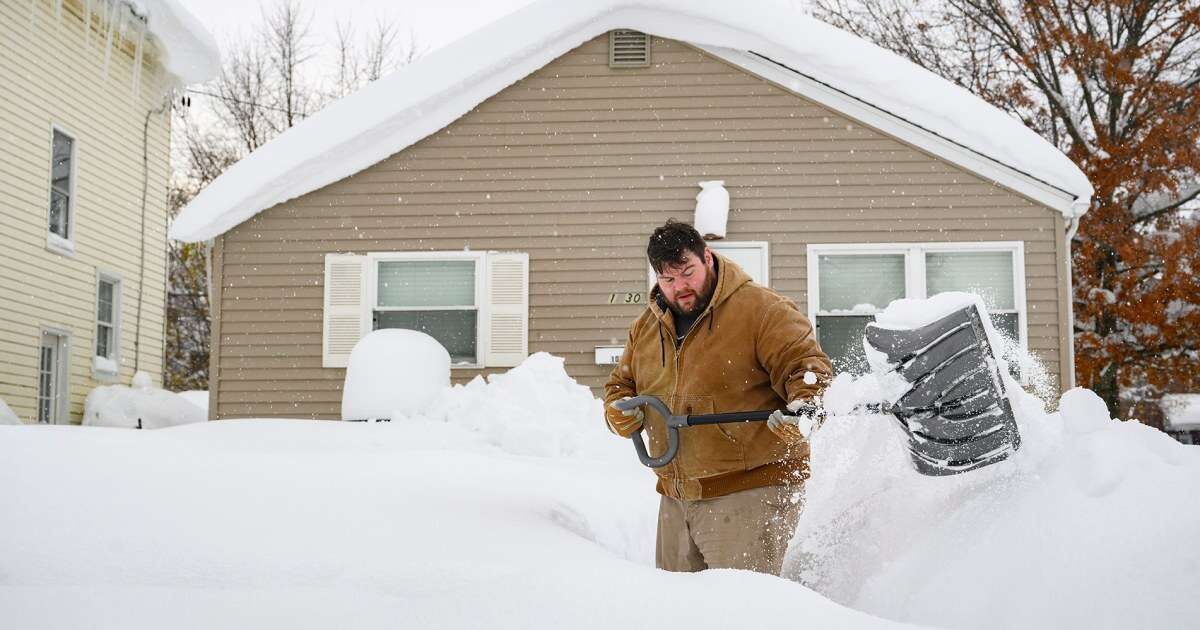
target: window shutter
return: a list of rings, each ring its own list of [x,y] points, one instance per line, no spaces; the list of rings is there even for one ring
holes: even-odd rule
[[[522,362],[528,355],[528,253],[500,253],[490,252],[487,258],[487,301],[488,316],[485,324],[488,337],[484,359],[485,367],[512,367]]]
[[[631,30],[615,30],[610,32],[609,62],[610,68],[644,68],[650,66],[650,40],[647,34]]]
[[[322,366],[328,368],[343,368],[347,366],[350,354],[355,345],[367,330],[365,314],[369,311],[367,303],[367,257],[353,255],[327,254],[325,260]]]

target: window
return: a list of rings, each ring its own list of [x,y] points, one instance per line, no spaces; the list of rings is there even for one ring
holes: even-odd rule
[[[59,246],[68,245],[72,237],[74,175],[75,155],[75,143],[72,137],[57,128],[53,129],[48,228],[50,240]]]
[[[721,241],[705,242],[712,251],[717,252],[729,259],[746,271],[753,281],[763,286],[769,286],[769,244],[764,241]],[[648,274],[648,282],[651,289],[656,284],[657,276],[652,267],[647,262]]]
[[[997,331],[1026,348],[1023,242],[999,243],[869,244],[859,245],[810,245],[808,250],[809,270],[809,314],[816,324],[818,341],[833,361],[835,371],[861,373],[869,370],[862,342],[865,325],[894,299],[921,298],[948,291],[970,292],[980,296]]]
[[[456,251],[452,252],[384,252],[365,255],[335,254],[326,255],[323,354],[323,367],[346,367],[353,346],[371,330],[394,328],[417,330],[432,336],[449,352],[454,368],[513,367],[528,357],[528,254],[516,253]]]
[[[37,381],[37,418],[39,423],[50,424],[67,423],[68,377],[67,371],[68,359],[69,337],[64,331],[50,330],[42,330],[39,348],[39,355]]]
[[[375,294],[372,330],[395,328],[418,330],[432,336],[446,348],[455,364],[479,364],[479,283],[482,258],[475,253],[439,259],[393,259],[383,254],[375,260]]]
[[[117,364],[119,343],[120,281],[116,276],[100,273],[97,277],[96,331],[93,366],[96,372],[112,375],[118,372]]]

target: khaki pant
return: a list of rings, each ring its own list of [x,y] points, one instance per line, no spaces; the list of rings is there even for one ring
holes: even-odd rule
[[[669,571],[692,572],[713,568],[744,569],[778,575],[782,567],[784,553],[795,528],[800,511],[800,487],[771,486],[747,490],[711,499],[688,501],[662,496],[660,504],[656,557],[656,567]]]

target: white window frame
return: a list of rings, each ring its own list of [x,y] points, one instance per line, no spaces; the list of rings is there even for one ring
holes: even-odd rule
[[[369,268],[367,272],[367,290],[366,315],[368,319],[367,330],[373,330],[374,313],[381,310],[388,311],[470,310],[464,307],[386,307],[381,309],[378,305],[378,271],[380,262],[393,261],[458,261],[469,260],[475,262],[475,309],[477,313],[476,322],[476,361],[472,363],[451,363],[451,369],[483,369],[485,361],[484,355],[490,346],[489,330],[484,324],[489,320],[490,308],[487,296],[486,251],[438,251],[436,252],[375,252],[367,254]]]
[[[75,230],[77,209],[76,196],[78,173],[78,166],[79,144],[78,135],[58,123],[52,123],[49,140],[50,152],[49,166],[47,174],[47,211],[44,224],[47,230],[47,249],[65,256],[73,256],[75,252]],[[52,204],[54,184],[54,138],[56,133],[64,135],[71,140],[70,172],[69,177],[66,232],[66,239],[50,230],[50,215]]]
[[[34,418],[39,423],[43,423],[40,414],[41,400],[41,355],[45,337],[57,337],[56,349],[57,361],[52,379],[52,399],[46,424],[70,424],[70,394],[71,332],[67,329],[55,326],[41,326],[38,335],[38,369],[35,373],[35,409]]]
[[[769,241],[732,241],[720,240],[718,241],[710,241],[705,243],[712,251],[720,253],[722,249],[733,249],[737,248],[752,249],[758,249],[762,251],[763,270],[762,286],[770,287],[770,272],[771,266]],[[657,274],[647,260],[648,278],[648,285],[651,289],[657,284]]]
[[[852,314],[848,313],[823,313],[820,308],[819,275],[819,260],[821,255],[860,255],[903,254],[905,261],[905,297],[912,299],[927,298],[925,254],[929,252],[1011,252],[1013,256],[1013,271],[1014,303],[1018,325],[1019,347],[1028,353],[1028,319],[1026,295],[1024,241],[984,241],[979,242],[888,243],[828,244],[811,244],[807,246],[807,265],[808,317],[815,327],[818,316],[825,317]],[[852,313],[856,316],[870,316],[878,313],[872,312]],[[1005,309],[995,313],[1010,313],[1014,311]],[[876,305],[880,310],[887,305]],[[1027,376],[1022,373],[1022,382]]]
[[[100,318],[99,291],[101,282],[107,282],[113,285],[112,326],[112,338],[108,356],[103,356],[96,354],[98,339],[93,339],[92,350],[93,358],[102,358],[110,361],[118,368],[112,371],[101,369],[97,361],[93,360],[92,364],[94,377],[105,379],[113,379],[119,375],[121,328],[121,311],[123,283],[122,275],[116,273],[97,269],[96,278],[94,325],[93,330],[98,332],[98,328],[101,323]]]

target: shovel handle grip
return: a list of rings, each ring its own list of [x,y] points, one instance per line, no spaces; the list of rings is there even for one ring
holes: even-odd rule
[[[670,463],[677,454],[679,443],[678,426],[672,426],[670,410],[661,400],[653,396],[638,396],[612,403],[613,407],[621,411],[626,411],[645,405],[650,406],[661,415],[664,419],[668,419],[667,428],[668,443],[666,452],[658,457],[650,457],[645,441],[642,436],[643,429],[639,428],[630,436],[640,461],[646,466],[653,468],[660,468]]]

